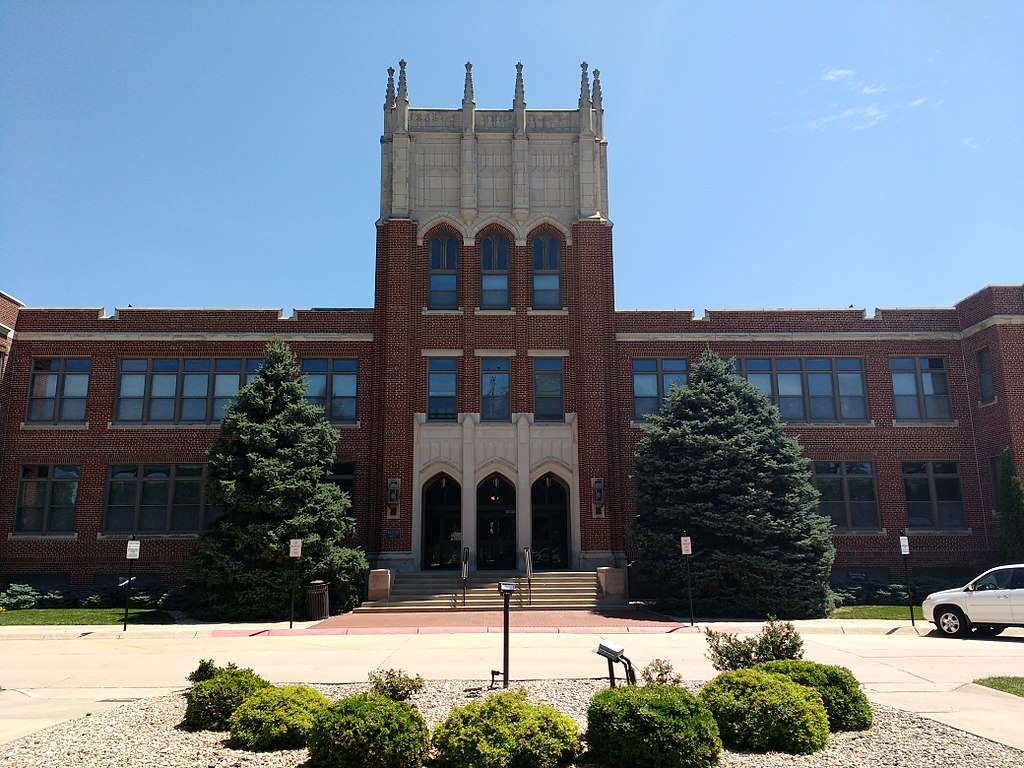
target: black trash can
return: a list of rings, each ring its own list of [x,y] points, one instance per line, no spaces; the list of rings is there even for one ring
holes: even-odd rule
[[[320,580],[315,580],[306,586],[305,591],[306,615],[308,620],[322,620],[329,617],[329,605],[328,584]]]

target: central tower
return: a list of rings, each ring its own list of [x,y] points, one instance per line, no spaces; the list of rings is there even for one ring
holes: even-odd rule
[[[582,64],[578,105],[572,110],[527,110],[522,64],[517,64],[511,110],[477,110],[470,63],[467,63],[460,109],[411,109],[405,61],[388,71],[381,150],[381,202],[378,229],[376,292],[379,419],[373,428],[387,501],[381,506],[379,565],[399,569],[456,568],[465,555],[472,569],[521,569],[527,547],[537,568],[590,568],[614,560],[618,551],[603,494],[608,468],[613,296],[611,244],[600,72]]]

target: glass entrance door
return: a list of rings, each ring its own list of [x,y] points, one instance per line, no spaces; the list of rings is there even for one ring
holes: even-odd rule
[[[462,547],[461,532],[461,485],[446,475],[441,475],[430,483],[424,490],[423,519],[423,569],[456,569],[460,567],[460,552]]]
[[[478,531],[477,552],[477,569],[514,569],[516,565],[516,508],[514,487],[499,475],[493,475],[479,486],[477,496],[477,527]]]
[[[569,567],[568,531],[568,521],[567,488],[554,476],[548,473],[533,485],[531,492],[532,520],[532,556],[535,569],[565,569]]]

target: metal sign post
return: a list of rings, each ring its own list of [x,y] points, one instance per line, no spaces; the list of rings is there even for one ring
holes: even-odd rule
[[[690,570],[690,558],[692,555],[692,544],[691,539],[685,532],[681,538],[681,550],[685,560],[690,613],[691,626],[694,626],[694,616],[691,579]]]
[[[909,559],[910,549],[908,536],[900,536],[900,543],[901,553],[903,560],[905,573],[907,581],[908,605],[912,627],[916,627],[914,613],[914,606]]]
[[[302,549],[302,539],[291,539],[289,542],[289,557],[293,559],[293,574],[291,590],[291,600],[289,628],[293,628],[297,579],[297,574],[298,562],[301,557]]]
[[[127,542],[126,558],[129,566],[127,581],[125,585],[125,605],[123,621],[123,631],[127,631],[127,624],[131,591],[131,587],[133,579],[132,573],[134,561],[139,559],[141,542],[133,538]]]

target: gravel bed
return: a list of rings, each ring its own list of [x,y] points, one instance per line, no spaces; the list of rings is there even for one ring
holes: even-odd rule
[[[308,765],[307,750],[253,753],[226,747],[226,734],[211,732],[191,733],[180,729],[186,702],[180,693],[130,703],[77,720],[66,722],[0,747],[0,766],[7,768],[300,768]],[[862,767],[932,768],[942,764],[967,764],[989,768],[1021,768],[1024,752],[894,709],[874,705],[874,727],[863,733],[833,734],[825,751],[813,755],[755,754],[723,752],[719,764],[725,768],[753,766],[760,768],[849,768]],[[532,701],[549,703],[572,718],[585,730],[587,705],[592,694],[608,686],[605,679],[517,681],[513,687],[526,688]],[[428,681],[423,691],[411,699],[431,727],[445,718],[451,707],[490,694],[489,681],[445,681]],[[313,685],[332,699],[367,689],[367,684]],[[700,683],[690,683],[688,687],[695,691]]]

